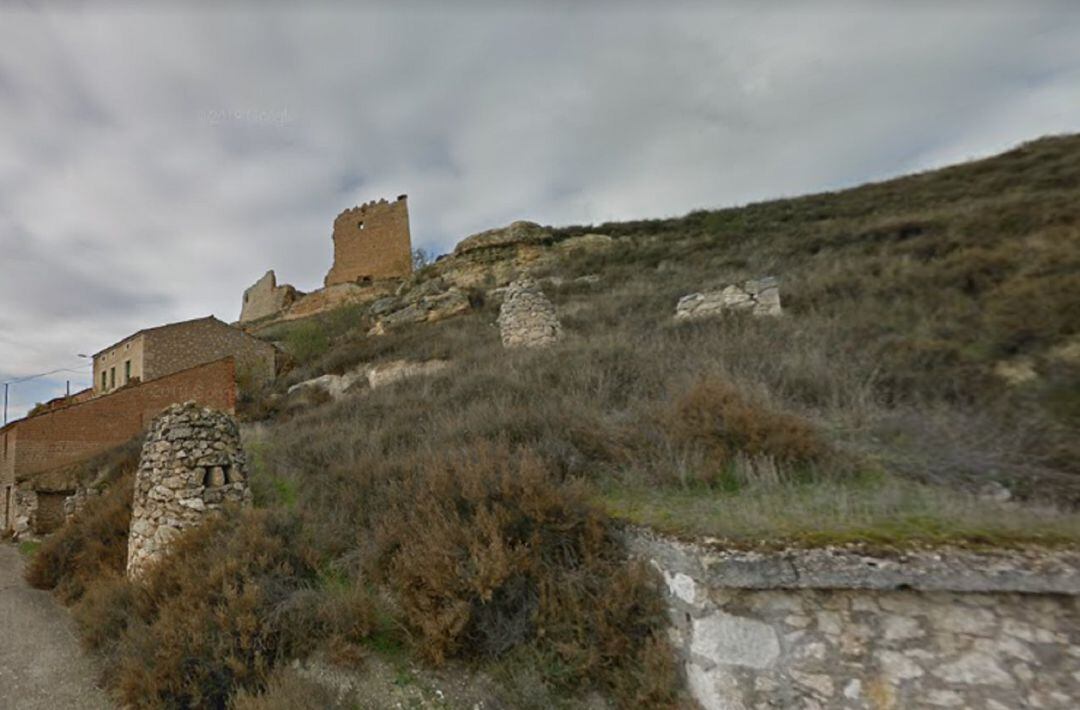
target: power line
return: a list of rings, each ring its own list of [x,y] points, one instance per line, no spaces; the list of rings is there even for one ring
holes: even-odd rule
[[[79,370],[68,368],[60,368],[41,373],[35,374],[9,380],[2,383],[4,388],[3,415],[3,426],[8,423],[9,388],[11,384],[16,384],[43,377],[64,372],[80,374],[84,374],[84,370]]]

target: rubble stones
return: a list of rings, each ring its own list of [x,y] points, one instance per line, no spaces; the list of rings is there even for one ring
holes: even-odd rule
[[[740,285],[730,285],[721,290],[694,293],[681,297],[676,306],[675,319],[680,320],[714,317],[730,311],[747,311],[757,315],[767,315],[774,316],[782,313],[778,282],[773,276],[760,279],[747,281]]]
[[[562,337],[562,329],[554,307],[532,279],[524,278],[512,283],[505,292],[498,319],[503,347],[507,348],[544,346],[555,342]]]
[[[189,403],[171,406],[153,422],[143,447],[135,483],[127,567],[128,576],[136,578],[165,553],[170,543],[184,529],[199,525],[209,515],[221,510],[228,504],[250,505],[252,496],[246,481],[246,460],[241,447],[238,424],[230,415]]]

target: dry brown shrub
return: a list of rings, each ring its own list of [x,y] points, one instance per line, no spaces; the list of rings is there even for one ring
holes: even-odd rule
[[[66,603],[76,602],[96,579],[113,574],[122,574],[126,566],[128,533],[130,523],[134,478],[134,473],[129,472],[113,483],[103,495],[89,500],[83,510],[54,534],[45,540],[26,568],[25,575],[28,582],[39,589],[54,589],[58,597]]]
[[[294,670],[286,667],[274,672],[264,693],[241,690],[230,705],[231,710],[331,710],[353,708],[353,704],[342,699],[339,694],[319,683],[304,677]]]
[[[773,411],[759,404],[728,383],[715,378],[706,378],[698,381],[676,401],[667,418],[668,430],[677,441],[701,446],[711,451],[715,459],[723,464],[732,463],[740,453],[752,457],[769,457],[781,463],[799,465],[821,462],[828,454],[828,446],[810,423],[794,415]]]
[[[218,517],[178,537],[168,556],[152,568],[139,584],[109,579],[88,594],[75,613],[89,646],[106,650],[105,683],[120,701],[131,708],[225,707],[236,688],[261,689],[265,684],[272,666],[282,658],[305,652],[324,632],[317,605],[303,603],[304,594],[318,581],[313,557],[299,541],[299,524],[290,515],[263,511],[236,511],[234,515]]]
[[[653,674],[646,684],[644,665],[655,660],[654,639],[659,638],[667,618],[654,580],[641,565],[628,564],[602,515],[586,502],[584,490],[576,483],[557,480],[533,452],[491,444],[476,444],[466,451],[418,456],[411,474],[397,486],[376,529],[381,566],[410,627],[417,633],[419,651],[438,664],[450,656],[495,657],[524,644],[533,643],[557,671],[556,681],[566,686],[596,683],[618,693],[621,702],[644,695],[652,708],[674,701],[675,673]]]

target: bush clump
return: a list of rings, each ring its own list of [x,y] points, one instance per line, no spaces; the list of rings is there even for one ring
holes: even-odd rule
[[[668,419],[668,426],[673,438],[680,442],[702,446],[711,453],[715,463],[721,466],[731,464],[739,454],[752,458],[767,457],[788,465],[812,465],[826,459],[829,447],[810,423],[794,415],[774,411],[759,404],[736,388],[717,378],[706,378],[698,381],[676,401]]]
[[[640,565],[628,564],[602,515],[587,500],[585,490],[575,481],[559,481],[538,456],[529,451],[484,443],[451,454],[421,456],[389,495],[389,503],[377,526],[378,564],[407,621],[418,637],[418,650],[437,664],[451,656],[496,657],[521,646],[530,646],[555,681],[569,687],[600,683],[623,702],[658,707],[674,702],[675,675],[666,655],[656,653],[667,618],[653,580]]]
[[[198,528],[187,531],[174,542],[169,554],[137,583],[114,577],[103,579],[74,610],[87,645],[105,653],[104,683],[121,703],[134,708],[223,708],[237,688],[263,689],[271,670],[280,659],[303,653],[323,632],[323,619],[309,591],[318,581],[314,555],[300,543],[299,522],[289,514],[267,511],[238,511],[233,515],[217,517]]]

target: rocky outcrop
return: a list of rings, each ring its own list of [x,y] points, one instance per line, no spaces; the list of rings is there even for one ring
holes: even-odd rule
[[[614,241],[610,236],[599,234],[592,233],[574,237],[568,238],[558,242],[555,245],[555,249],[563,253],[576,254],[582,253],[601,252],[608,249],[613,245]]]
[[[782,311],[778,281],[771,276],[756,280],[750,280],[738,285],[730,285],[721,290],[693,293],[680,298],[676,306],[675,319],[680,320],[713,317],[732,311],[748,311],[756,315],[780,315]]]
[[[525,221],[516,221],[505,227],[493,229],[478,233],[465,238],[455,247],[454,256],[460,256],[480,250],[522,245],[535,245],[549,243],[552,238],[551,233],[536,223]]]
[[[841,548],[752,552],[726,550],[714,545],[680,542],[639,530],[626,533],[630,552],[659,570],[666,584],[671,626],[669,636],[683,666],[691,694],[706,709],[774,707],[854,708],[961,707],[1027,707],[1068,708],[1080,692],[1080,676],[1075,671],[1080,655],[1080,556],[1076,552],[1038,550],[979,553],[949,548],[888,554]]]
[[[366,381],[369,388],[373,389],[407,379],[434,374],[449,366],[449,360],[436,360],[420,361],[397,360],[373,365],[363,364],[344,374],[329,374],[293,385],[288,391],[290,394],[308,388],[320,389],[325,392],[334,400],[342,399],[358,381]]]
[[[423,322],[432,323],[468,312],[471,307],[468,296],[458,288],[447,285],[441,278],[433,278],[407,289],[408,282],[397,296],[378,299],[369,307],[369,312],[376,319],[375,324],[369,331],[369,335],[381,335],[388,331],[406,324]]]
[[[414,362],[403,360],[397,360],[372,366],[368,369],[366,374],[369,387],[373,389],[416,377],[433,375],[449,366],[449,361],[436,359],[420,362]]]
[[[185,529],[196,526],[227,504],[250,505],[252,497],[247,482],[246,461],[241,445],[237,422],[230,415],[189,403],[171,406],[153,422],[143,448],[135,483],[128,551],[127,574],[136,579],[166,552],[170,543]]]
[[[527,278],[516,281],[509,286],[505,292],[498,319],[502,343],[505,348],[546,346],[562,338],[562,328],[554,307],[533,280]]]

